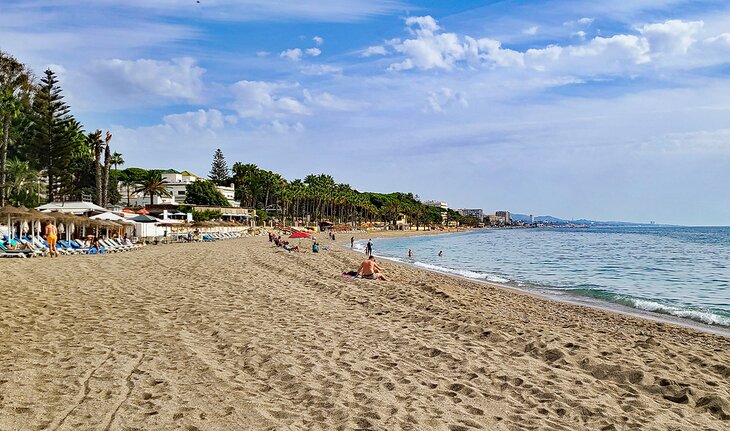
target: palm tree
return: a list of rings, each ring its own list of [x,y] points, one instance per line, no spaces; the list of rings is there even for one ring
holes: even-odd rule
[[[98,205],[102,205],[102,170],[101,159],[103,143],[101,130],[97,129],[94,133],[89,134],[88,139],[89,145],[94,153],[95,183],[95,196],[94,203]]]
[[[127,206],[131,206],[131,194],[130,192],[132,187],[136,187],[137,183],[130,179],[125,179],[121,182],[123,187],[125,187],[127,194]]]
[[[111,157],[110,142],[112,138],[111,132],[107,131],[104,142],[105,144],[105,152],[102,173],[102,203],[101,205],[106,207],[108,204],[108,197],[109,173],[111,166]]]
[[[140,185],[135,191],[135,193],[143,192],[143,196],[150,195],[150,205],[154,204],[153,200],[155,195],[170,197],[171,196],[170,192],[166,188],[166,181],[162,179],[160,172],[156,171],[148,171],[146,176]]]
[[[39,177],[39,173],[31,168],[29,162],[16,159],[12,159],[8,161],[6,168],[7,178],[7,198],[10,203],[18,206],[23,205],[31,207],[36,206],[38,202],[37,185]]]
[[[118,165],[124,165],[125,161],[124,160],[121,153],[118,152],[114,152],[111,156],[111,162],[114,166],[114,170],[118,170]]]
[[[4,205],[7,192],[6,179],[6,165],[10,133],[10,127],[12,120],[21,113],[23,102],[28,100],[29,94],[32,90],[32,80],[31,73],[24,64],[20,63],[17,59],[0,50],[0,121],[2,124],[2,141],[0,141],[0,205]]]

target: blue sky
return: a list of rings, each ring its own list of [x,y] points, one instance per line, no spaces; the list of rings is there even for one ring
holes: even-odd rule
[[[444,199],[453,207],[471,207],[574,218],[588,218],[688,224],[730,224],[730,33],[730,6],[727,2],[667,0],[559,1],[237,0],[81,1],[4,0],[0,5],[0,49],[13,53],[39,73],[47,66],[56,70],[74,113],[89,131],[99,128],[112,130],[114,148],[123,153],[128,166],[187,169],[206,176],[214,150],[221,147],[229,162],[251,162],[292,179],[324,171],[362,191],[412,191],[425,199]]]

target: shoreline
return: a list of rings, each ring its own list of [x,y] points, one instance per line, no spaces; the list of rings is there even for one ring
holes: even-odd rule
[[[513,292],[566,304],[586,307],[610,313],[618,313],[623,315],[692,329],[702,332],[720,336],[730,338],[730,327],[719,325],[713,325],[687,318],[630,307],[625,305],[595,298],[582,297],[577,295],[554,293],[548,290],[540,290],[538,285],[532,289],[519,287],[497,282],[472,278],[454,273],[419,266],[412,263],[387,256],[375,254],[377,258],[387,260],[392,263],[406,266],[414,270],[436,273],[448,277],[453,277],[467,281],[507,290]],[[387,235],[374,235],[372,231],[369,236],[365,235],[361,238],[355,240],[360,241],[370,238],[386,239],[429,234],[430,231],[415,232],[409,231],[401,235],[397,234],[404,231],[386,231]],[[443,235],[452,234],[460,234],[484,229],[471,229],[466,231],[452,232],[436,232],[430,233]],[[362,255],[361,251],[351,249],[346,245],[342,247]]]

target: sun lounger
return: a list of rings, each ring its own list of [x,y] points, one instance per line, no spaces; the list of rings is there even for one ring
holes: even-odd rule
[[[49,245],[40,235],[36,235],[36,237],[33,237],[33,244],[41,247],[48,248],[50,251],[50,247]],[[73,254],[73,253],[67,250],[57,247],[56,248],[60,255],[61,254],[68,255]]]
[[[13,255],[23,255],[23,257],[33,257],[34,253],[30,250],[25,249],[21,250],[9,249],[4,242],[0,242],[0,251],[1,251],[6,254]]]
[[[113,243],[109,240],[104,239],[100,239],[99,244],[109,251],[114,252],[128,251],[130,249],[126,247],[117,245]]]
[[[133,250],[138,248],[138,246],[127,244],[122,243],[120,240],[116,239],[107,239],[106,242],[116,247],[120,247],[126,250]]]
[[[42,256],[47,255],[49,254],[49,250],[44,248],[43,249],[36,247],[29,241],[25,238],[20,238],[16,241],[18,241],[25,245],[27,249],[29,249],[33,251],[35,256]]]
[[[64,240],[59,240],[58,243],[60,243],[64,248],[65,249],[74,253],[75,254],[80,254],[84,253],[84,250],[83,250],[77,246],[75,246],[71,243],[68,242]]]
[[[67,246],[81,253],[84,253],[89,250],[89,247],[74,240],[72,240],[68,242],[64,242],[64,245],[67,244],[69,245]]]
[[[58,240],[56,245],[57,249],[62,250],[63,250],[68,254],[81,254],[82,252],[77,249],[76,249],[69,245],[66,241],[60,240]]]
[[[6,251],[1,248],[0,249],[0,258],[28,258],[27,254],[23,253],[18,253],[10,252]]]

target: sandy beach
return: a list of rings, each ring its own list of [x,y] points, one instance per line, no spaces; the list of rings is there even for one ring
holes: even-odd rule
[[[451,430],[718,430],[730,428],[730,339],[673,325],[539,298],[513,291],[381,261],[390,281],[350,280],[337,275],[356,268],[362,256],[341,247],[350,236],[342,234],[338,246],[320,237],[330,249],[319,254],[290,252],[272,246],[264,236],[209,243],[150,246],[140,251],[101,256],[78,256],[55,259],[0,260],[0,270],[5,275],[0,306],[0,430],[297,430],[314,429]]]

